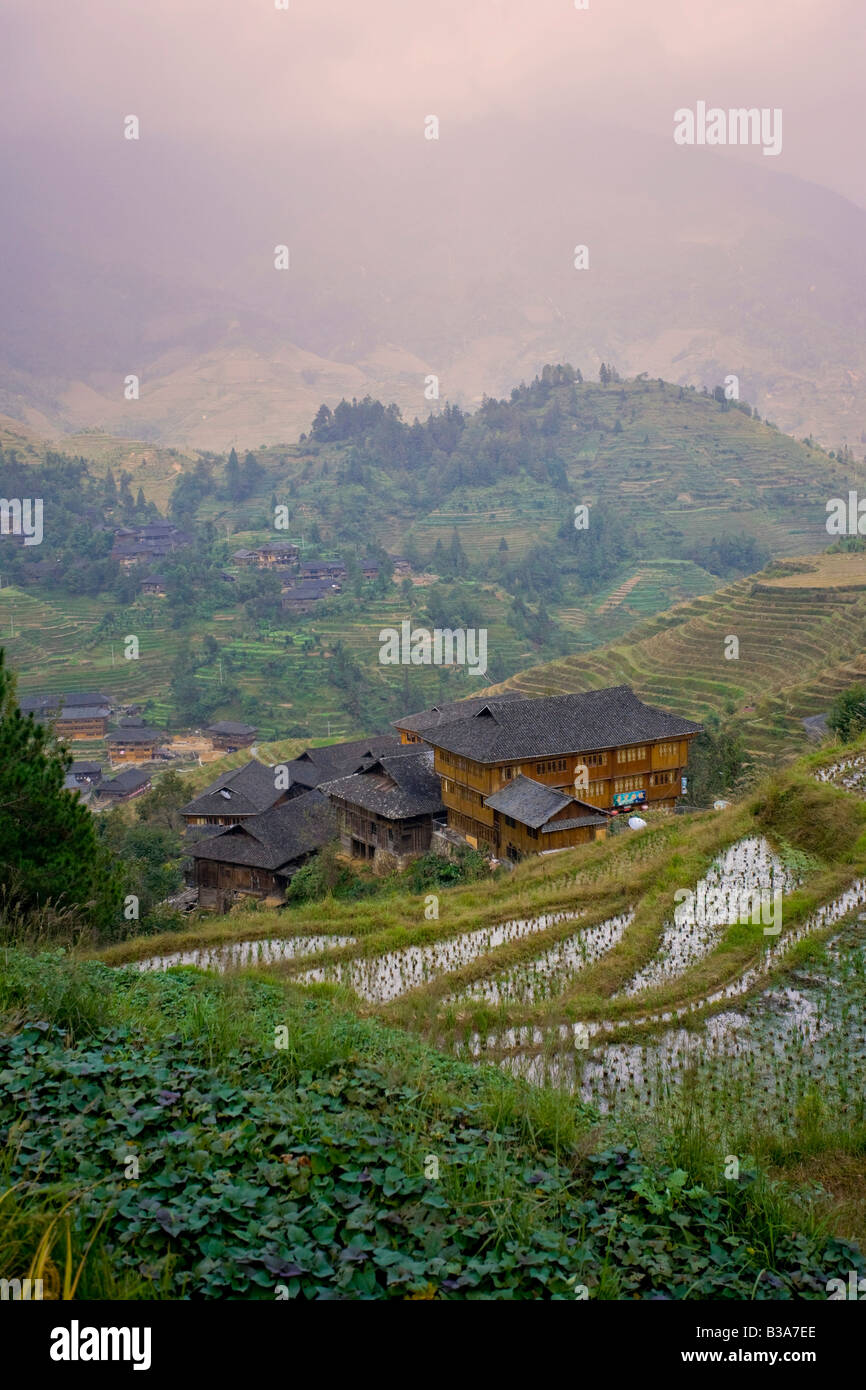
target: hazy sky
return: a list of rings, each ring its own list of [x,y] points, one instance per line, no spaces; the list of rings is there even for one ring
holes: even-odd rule
[[[112,402],[130,362],[166,386],[162,406],[155,388],[142,412],[166,437],[201,418],[209,382],[232,430],[256,429],[259,416],[273,408],[272,432],[286,439],[320,399],[369,390],[414,412],[420,382],[435,368],[449,398],[472,403],[561,358],[592,372],[603,359],[630,370],[713,386],[728,370],[740,373],[745,394],[787,428],[836,440],[866,434],[865,162],[863,155],[864,0],[591,0],[584,11],[571,0],[289,0],[285,11],[272,0],[0,0],[0,302],[0,409],[34,405],[65,419],[118,426]],[[757,146],[687,148],[674,143],[675,111],[699,104],[783,112],[781,153],[769,157]],[[592,245],[591,272],[578,274],[571,258],[576,244]],[[276,273],[274,247],[291,246],[291,274]],[[141,122],[138,142],[123,138],[129,115]],[[439,120],[439,140],[424,139],[429,116]]]
[[[264,0],[3,0],[0,22],[0,104],[6,140],[49,136],[56,155],[117,140],[123,115],[136,113],[146,136],[169,137],[194,160],[210,162],[233,143],[263,159],[283,134],[307,131],[313,142],[330,132],[357,143],[359,159],[371,138],[421,128],[425,114],[439,115],[442,139],[458,140],[465,123],[505,112],[540,110],[574,126],[574,141],[597,141],[601,154],[606,123],[671,137],[673,110],[701,99],[723,106],[781,107],[785,118],[782,156],[765,164],[817,181],[866,207],[866,163],[863,159],[862,78],[865,54],[863,0],[589,0],[589,10],[578,11],[570,0],[288,0],[288,12]],[[760,150],[737,150],[732,157],[761,161]]]

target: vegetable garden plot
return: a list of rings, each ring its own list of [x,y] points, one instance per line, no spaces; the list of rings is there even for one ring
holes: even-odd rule
[[[476,981],[464,990],[448,996],[442,1003],[456,1005],[470,1001],[483,1001],[495,1005],[505,1001],[533,1004],[562,993],[574,975],[612,949],[621,940],[635,913],[630,912],[610,918],[596,926],[584,929],[574,936],[551,947],[540,956],[514,965],[494,976]]]
[[[339,936],[319,935],[278,939],[262,939],[222,944],[210,947],[200,947],[153,957],[134,963],[139,970],[165,970],[173,966],[188,965],[219,971],[246,966],[267,965],[356,944],[356,938]]]
[[[346,985],[362,998],[373,1003],[385,1003],[444,974],[457,970],[500,946],[548,928],[561,921],[574,920],[586,914],[582,911],[548,914],[530,919],[522,919],[473,930],[421,946],[413,945],[380,955],[317,967],[297,977],[300,983],[329,981]]]

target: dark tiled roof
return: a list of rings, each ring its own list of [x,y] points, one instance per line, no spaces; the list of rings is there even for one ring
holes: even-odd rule
[[[287,603],[314,600],[333,595],[340,591],[338,586],[332,579],[309,579],[295,584],[284,592],[284,599]]]
[[[18,704],[23,713],[50,712],[69,707],[79,710],[86,708],[110,706],[110,697],[101,692],[76,692],[70,692],[22,696]]]
[[[396,754],[402,749],[408,751],[394,735],[386,734],[358,740],[306,749],[298,758],[287,764],[291,783],[299,782],[308,787],[318,786],[324,781],[348,776],[363,769],[383,754]]]
[[[593,814],[589,814],[559,821],[553,821],[541,827],[541,834],[549,834],[564,830],[591,825],[605,825],[609,818],[597,811]]]
[[[242,825],[234,826],[196,843],[190,851],[194,859],[203,859],[276,871],[327,843],[336,833],[334,813],[326,797],[314,790],[293,800],[244,821]]]
[[[58,715],[58,722],[73,720],[92,719],[107,719],[110,713],[109,705],[78,705],[65,704]]]
[[[257,731],[256,727],[239,722],[231,721],[219,721],[208,727],[205,732],[209,734],[243,736],[254,736]]]
[[[702,725],[644,704],[627,685],[601,690],[504,703],[495,697],[469,719],[454,721],[426,734],[429,742],[447,751],[487,764],[519,759],[542,758],[700,733]]]
[[[182,808],[182,815],[224,815],[229,814],[245,816],[260,814],[270,809],[284,793],[277,787],[274,769],[253,759],[241,767],[223,773],[192,801]]]
[[[122,772],[108,782],[104,782],[100,788],[100,793],[106,795],[124,794],[139,789],[150,782],[150,774],[134,769],[129,769]]]
[[[345,576],[347,567],[341,562],[311,562],[299,567],[298,574],[301,579],[307,578],[312,579],[328,576]]]
[[[401,753],[382,757],[362,772],[320,785],[321,791],[391,820],[396,820],[422,815],[440,813],[443,809],[440,779],[432,769],[432,754],[428,751],[406,750]]]
[[[485,804],[492,809],[511,816],[522,824],[537,828],[567,806],[573,798],[556,789],[531,780],[522,775],[518,775],[485,800]]]
[[[527,699],[520,691],[508,691],[496,696],[478,696],[450,703],[441,703],[423,711],[408,715],[394,722],[396,728],[418,733],[462,719],[469,718],[494,700],[498,702]]]
[[[534,828],[544,827],[544,832],[548,833],[585,824],[604,824],[608,818],[589,803],[583,802],[558,789],[544,785],[520,774],[485,800],[485,805],[510,817],[522,824]],[[552,817],[569,806],[581,814],[566,820],[552,821]]]
[[[135,726],[133,727],[124,727],[109,732],[106,738],[106,743],[114,745],[144,745],[158,742],[165,738],[165,732],[144,726]]]
[[[73,761],[70,766],[69,773],[74,776],[89,776],[93,775],[102,776],[102,769],[100,764],[94,761],[80,760],[78,761]]]

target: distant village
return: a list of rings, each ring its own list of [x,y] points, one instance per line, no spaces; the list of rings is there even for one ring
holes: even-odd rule
[[[231,555],[231,566],[235,569],[257,569],[275,572],[282,578],[282,603],[286,611],[309,612],[322,600],[340,593],[348,566],[341,560],[302,563],[300,547],[291,541],[272,541],[252,549],[240,548]],[[169,555],[191,544],[193,537],[172,523],[162,522],[115,529],[111,556],[125,572],[141,570],[140,591],[150,596],[165,597],[168,581],[158,567]],[[410,574],[410,566],[402,556],[393,556],[393,578],[400,579]],[[363,578],[370,580],[379,577],[379,565],[362,562],[361,571]],[[227,569],[222,577],[233,583],[237,576]]]
[[[516,691],[441,704],[394,721],[394,733],[310,748],[288,763],[269,766],[255,757],[220,775],[182,808],[191,882],[187,905],[224,911],[244,896],[281,905],[294,873],[318,850],[337,839],[343,854],[382,873],[404,868],[412,859],[431,852],[453,857],[463,846],[483,851],[495,861],[517,862],[525,856],[553,854],[606,836],[613,818],[634,809],[672,811],[685,789],[689,747],[702,725],[645,704],[625,686],[532,699]],[[154,767],[170,758],[169,739],[128,706],[110,730],[111,700],[97,691],[22,698],[21,711],[50,722],[63,740],[104,738],[112,766],[122,770],[104,779],[100,762],[75,761],[68,770],[67,785],[95,810],[140,796],[150,789]],[[256,727],[224,719],[202,731],[214,753],[254,749]]]

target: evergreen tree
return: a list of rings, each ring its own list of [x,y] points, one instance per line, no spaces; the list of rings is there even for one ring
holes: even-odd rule
[[[232,447],[227,464],[225,475],[225,491],[228,498],[233,501],[241,500],[241,474],[239,461],[236,451]]]
[[[54,742],[51,731],[18,710],[15,679],[6,665],[4,652],[0,648],[0,888],[3,908],[25,914],[43,907],[78,910],[81,922],[106,935],[122,925],[121,888],[107,852],[99,845],[93,818],[76,793],[64,790],[64,779],[72,760],[66,749]]]
[[[463,576],[467,574],[469,567],[469,563],[460,541],[456,526],[453,532],[448,554],[448,563],[452,574],[456,576]]]

